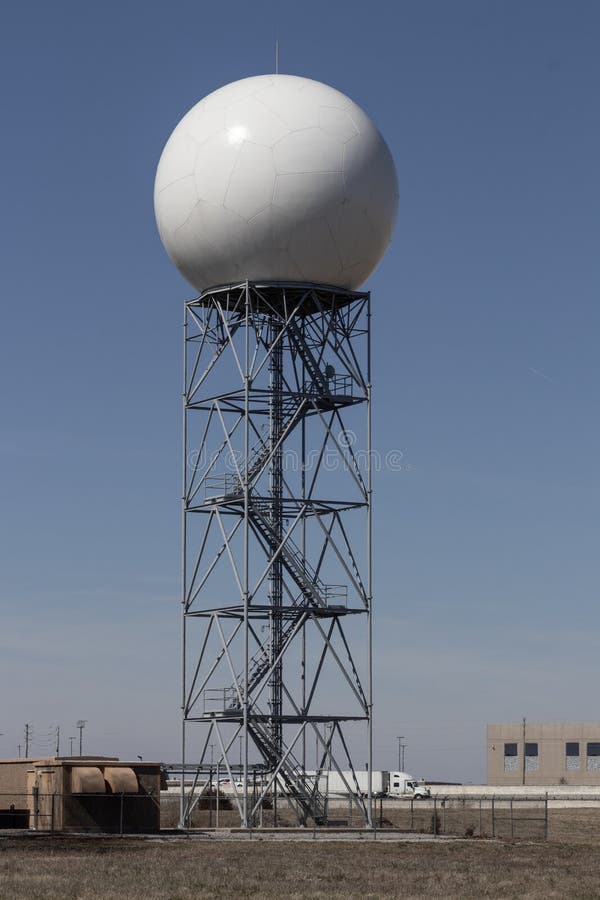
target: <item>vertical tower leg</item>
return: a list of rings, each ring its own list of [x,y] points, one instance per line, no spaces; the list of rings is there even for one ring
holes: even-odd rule
[[[283,482],[282,459],[283,399],[283,341],[280,334],[281,328],[277,317],[271,314],[269,324],[269,344],[270,348],[269,379],[269,429],[270,465],[269,469],[270,519],[273,536],[272,554],[275,554],[283,539]],[[269,578],[269,598],[271,607],[270,622],[270,646],[272,674],[269,682],[271,719],[270,726],[274,767],[281,758],[283,733],[282,718],[282,692],[283,662],[281,657],[282,639],[283,569],[280,555],[271,563]],[[277,826],[278,802],[276,781],[274,785],[274,818]]]

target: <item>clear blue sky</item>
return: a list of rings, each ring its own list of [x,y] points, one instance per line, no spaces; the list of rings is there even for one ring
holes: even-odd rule
[[[376,487],[377,687],[376,767],[393,767],[397,733],[407,737],[406,767],[417,776],[476,781],[484,777],[485,721],[597,719],[598,661],[600,657],[598,414],[600,159],[600,6],[591,0],[415,0],[411,2],[319,3],[79,2],[4,3],[0,24],[0,79],[4,125],[2,143],[1,514],[0,755],[15,755],[26,720],[34,725],[33,753],[50,749],[45,735],[56,722],[68,738],[78,718],[88,719],[87,746],[92,751],[168,759],[178,758],[180,329],[183,300],[193,295],[162,251],[152,216],[152,179],[163,144],[181,115],[208,91],[240,77],[272,71],[275,30],[281,41],[280,70],[329,82],[363,105],[383,130],[396,160],[401,194],[397,231],[386,258],[368,284],[374,295],[375,441],[380,450],[401,449],[407,468],[378,476]]]

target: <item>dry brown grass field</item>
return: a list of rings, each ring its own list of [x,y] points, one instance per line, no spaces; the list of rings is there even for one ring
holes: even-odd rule
[[[472,898],[544,898],[598,898],[600,894],[600,858],[593,846],[550,843],[467,841],[376,842],[371,840],[341,841],[198,840],[194,839],[160,840],[26,836],[0,839],[0,897],[5,900],[194,900],[198,898],[383,898],[438,898],[468,900]]]

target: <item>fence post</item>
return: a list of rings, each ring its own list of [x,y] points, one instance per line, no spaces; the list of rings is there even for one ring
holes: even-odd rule
[[[414,797],[411,797],[410,802],[410,830],[413,831],[414,829]]]
[[[437,797],[434,797],[434,804],[433,823],[433,827],[432,831],[434,836],[437,836],[438,831],[437,830]]]
[[[511,797],[509,805],[510,815],[510,834],[512,840],[514,836],[513,811],[513,800]]]
[[[546,792],[545,797],[545,803],[544,830],[545,840],[548,841],[548,792]]]
[[[52,793],[51,798],[51,825],[50,830],[53,835],[55,828],[55,793]]]
[[[123,836],[124,830],[124,794],[125,793],[121,792],[120,797],[120,815],[119,832],[121,836]]]
[[[480,798],[479,801],[479,835],[481,838],[482,834],[482,798]]]
[[[491,808],[492,828],[492,837],[495,837],[495,797],[492,797],[491,802]]]
[[[219,814],[220,808],[219,795],[220,771],[219,762],[217,762],[216,773],[216,780],[217,784],[216,791],[216,820],[215,825],[218,830],[219,827]]]
[[[445,834],[446,832],[446,799],[441,800],[442,812],[442,833]]]
[[[33,807],[33,829],[38,831],[39,809],[39,787],[35,784],[32,789]]]

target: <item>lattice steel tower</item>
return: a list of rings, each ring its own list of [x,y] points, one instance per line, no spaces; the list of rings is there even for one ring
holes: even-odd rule
[[[184,727],[188,736],[198,723],[205,726],[203,747],[194,749],[191,762],[208,765],[207,747],[217,745],[223,772],[244,785],[253,783],[252,804],[243,789],[237,798],[243,824],[250,824],[265,795],[276,791],[292,803],[301,822],[326,819],[325,803],[315,773],[327,764],[346,771],[352,768],[345,724],[360,721],[367,727],[366,753],[370,754],[371,685],[370,597],[369,295],[313,286],[251,283],[206,292],[186,305],[185,465]],[[260,764],[259,790],[249,775],[249,765]],[[239,771],[237,737],[242,736],[242,772]],[[363,641],[348,624],[358,618]],[[363,645],[357,658],[351,647]]]
[[[371,825],[371,789],[364,798],[354,770],[372,766],[370,295],[357,290],[385,252],[397,209],[397,181],[389,150],[373,123],[357,105],[334,89],[305,78],[277,75],[247,79],[224,87],[196,105],[178,125],[163,151],[156,178],[155,205],[161,239],[179,269],[201,294],[185,304],[183,482],[182,824],[186,824],[201,792],[221,777],[229,779],[242,826],[256,827],[266,804],[273,805],[275,823],[289,820],[289,808],[299,824],[327,822],[327,773],[334,770],[344,779],[365,823]]]

